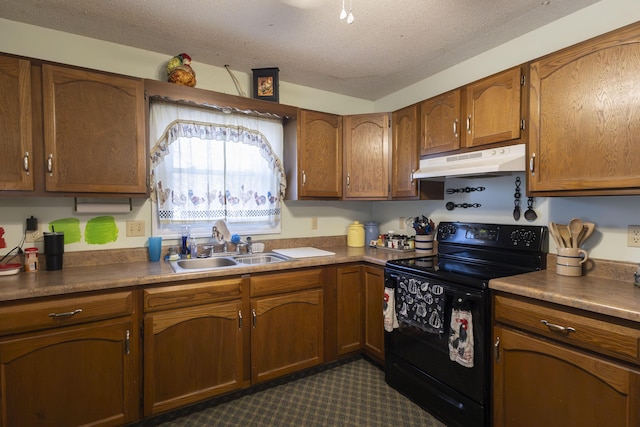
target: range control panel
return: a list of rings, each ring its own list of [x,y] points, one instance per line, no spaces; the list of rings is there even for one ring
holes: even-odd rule
[[[458,244],[485,246],[493,248],[516,248],[521,250],[542,251],[547,251],[548,242],[547,237],[548,231],[546,226],[529,226],[473,223],[453,222],[441,222],[437,228],[437,241]]]

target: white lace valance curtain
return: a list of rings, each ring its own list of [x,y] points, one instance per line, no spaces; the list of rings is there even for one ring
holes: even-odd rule
[[[282,201],[286,188],[286,178],[282,162],[283,144],[283,128],[281,120],[236,113],[228,115],[216,110],[152,100],[150,108],[150,139],[154,144],[151,150],[151,168],[152,198],[157,204],[159,223],[178,222],[208,222],[224,219],[231,223],[266,222],[279,222]]]

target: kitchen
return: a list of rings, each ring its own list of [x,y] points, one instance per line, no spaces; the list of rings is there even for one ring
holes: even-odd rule
[[[400,218],[424,213],[437,222],[450,219],[452,214],[445,207],[445,201],[416,202],[316,202],[298,201],[285,203],[283,219],[286,225],[280,238],[344,235],[349,224],[355,219],[365,222],[372,219],[380,222],[382,230],[402,231]],[[637,250],[626,246],[626,226],[636,223],[635,214],[640,204],[637,196],[614,196],[610,197],[536,198],[535,207],[538,217],[534,224],[546,225],[549,221],[566,222],[578,212],[581,218],[595,222],[598,230],[586,246],[592,258],[633,263],[638,263]],[[474,76],[461,71],[471,69],[483,76],[512,65],[514,51],[519,51],[523,61],[547,52],[523,53],[519,47],[531,45],[529,40],[540,38],[538,33],[506,45],[453,68],[446,78],[451,79],[442,85],[442,75],[417,84],[421,89],[418,99],[413,99],[409,92],[416,92],[416,88],[410,88],[375,102],[367,102],[309,90],[316,96],[296,97],[295,89],[282,82],[281,87],[281,102],[308,108],[323,109],[323,103],[339,104],[341,111],[326,107],[328,111],[344,114],[392,110],[441,92],[445,89],[473,80]],[[70,42],[94,48],[86,50],[97,51],[104,43],[2,20],[3,30],[12,32],[11,42],[4,38],[6,45],[0,44],[0,50],[32,57],[46,57],[53,54],[54,60],[97,68],[98,58],[85,57],[82,64],[77,63],[78,58],[69,58],[66,52]],[[509,224],[512,220],[514,176],[503,177],[447,180],[446,187],[484,186],[485,192],[455,197],[455,203],[480,203],[481,208],[455,210],[455,219],[463,221],[486,221]],[[8,248],[19,242],[25,217],[34,215],[44,223],[71,214],[70,199],[25,199],[9,198],[0,200],[3,209],[2,220]],[[551,29],[578,28],[586,32],[575,40],[567,38],[568,44],[638,20],[637,11],[629,2],[604,1],[592,7],[565,18]],[[133,213],[115,216],[122,230],[126,221],[134,219],[150,222],[151,208],[148,202],[134,200]],[[121,235],[116,242],[101,247],[101,249],[134,248],[143,246],[149,233],[148,227],[146,237],[126,238]],[[154,78],[156,65],[166,59],[161,55],[151,55],[148,68],[140,73]],[[20,41],[38,38],[49,40],[52,46],[15,43],[15,35]],[[81,242],[68,246],[67,251],[94,250],[94,246]],[[217,83],[206,88],[233,93],[234,89]],[[199,65],[199,75],[225,73]],[[109,46],[117,53],[131,53],[130,48]],[[310,224],[313,217],[318,217],[318,230],[312,230]],[[270,236],[256,236],[256,240],[267,240]],[[556,47],[550,44],[547,49],[552,52]],[[228,82],[228,78],[220,78],[220,82]],[[550,244],[550,252],[554,252],[554,245]],[[605,23],[603,16],[612,19]],[[584,26],[585,21],[594,24]],[[293,95],[288,97],[289,87]]]

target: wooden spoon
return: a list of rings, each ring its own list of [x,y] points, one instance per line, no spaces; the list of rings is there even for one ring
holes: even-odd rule
[[[583,236],[582,236],[580,241],[579,244],[580,245],[590,237],[594,231],[595,227],[595,224],[590,222],[584,222],[584,226],[586,229]]]
[[[563,247],[567,248],[572,246],[571,245],[571,238],[570,233],[566,224],[556,224],[557,227],[563,243]]]
[[[578,248],[579,246],[578,238],[580,233],[583,229],[584,226],[582,220],[578,218],[574,218],[569,221],[568,227],[570,238],[570,246],[574,248]]]
[[[556,245],[556,247],[561,247],[564,245],[562,245],[560,240],[561,238],[557,229],[557,227],[555,223],[551,222],[549,224],[549,232],[551,235]]]

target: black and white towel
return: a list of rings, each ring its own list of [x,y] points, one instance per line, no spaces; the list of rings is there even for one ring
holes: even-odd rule
[[[416,327],[426,332],[440,334],[444,333],[444,313],[445,295],[443,286],[413,279],[403,279],[398,281],[395,298],[398,320],[403,323]]]

